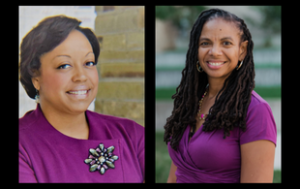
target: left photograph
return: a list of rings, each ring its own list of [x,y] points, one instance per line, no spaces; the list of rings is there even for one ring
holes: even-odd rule
[[[144,6],[19,6],[19,142],[19,183],[145,183],[145,139],[144,102]]]

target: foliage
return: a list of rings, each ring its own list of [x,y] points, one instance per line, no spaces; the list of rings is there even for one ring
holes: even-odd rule
[[[204,6],[156,6],[156,8],[155,17],[162,20],[170,20],[177,28],[182,29],[191,28],[198,16],[202,11],[206,9]]]
[[[256,11],[256,12],[262,16],[262,19],[260,20],[256,20],[251,17],[246,17],[245,20],[249,23],[256,26],[264,29],[266,33],[266,37],[263,45],[264,47],[268,47],[272,46],[271,34],[280,34],[281,32],[281,6],[252,6],[251,8]]]
[[[260,24],[261,27],[272,30],[273,33],[280,33],[281,31],[281,6],[257,6],[253,8],[262,14],[263,18],[261,23]]]

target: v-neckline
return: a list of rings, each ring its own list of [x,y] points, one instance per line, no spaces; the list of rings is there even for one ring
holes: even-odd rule
[[[196,131],[193,135],[193,136],[190,137],[190,133],[191,127],[189,124],[187,130],[188,130],[187,141],[188,145],[190,143],[193,137],[195,137],[196,133],[197,135],[199,131],[200,133],[202,126],[203,128],[203,124],[199,127],[198,131],[197,129]]]

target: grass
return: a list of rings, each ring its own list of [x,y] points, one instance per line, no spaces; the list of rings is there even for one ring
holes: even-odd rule
[[[276,86],[274,87],[255,87],[254,91],[255,90],[262,98],[281,98],[281,86]],[[175,94],[176,89],[175,87],[173,88],[166,88],[156,89],[156,100],[172,100],[172,95]]]
[[[158,183],[166,183],[169,173],[171,162],[171,160],[168,153],[167,145],[164,143],[163,138],[163,132],[156,132],[156,145],[155,143],[156,149],[155,174],[155,182]],[[273,183],[281,183],[281,170],[275,170],[274,172]]]

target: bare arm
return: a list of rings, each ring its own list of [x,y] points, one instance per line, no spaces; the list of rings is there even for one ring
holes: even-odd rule
[[[275,145],[273,142],[266,140],[257,140],[259,141],[255,141],[244,144],[241,145],[241,175],[240,182],[243,183],[272,183],[273,181],[274,165],[275,149]]]
[[[175,173],[177,169],[178,168],[174,165],[173,161],[172,161],[170,170],[169,175],[167,182],[168,183],[176,183],[176,178],[177,180]]]

